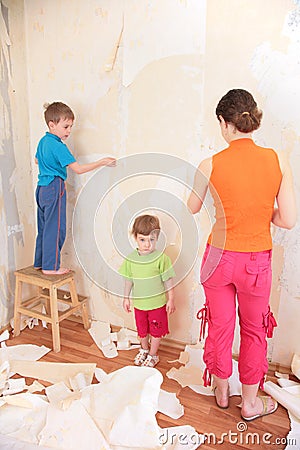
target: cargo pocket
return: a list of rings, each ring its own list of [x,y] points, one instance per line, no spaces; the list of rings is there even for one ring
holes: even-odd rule
[[[246,283],[246,287],[249,293],[256,295],[267,295],[270,290],[271,284],[272,275],[271,262],[262,265],[256,264],[246,264],[245,269],[246,267],[247,276]]]

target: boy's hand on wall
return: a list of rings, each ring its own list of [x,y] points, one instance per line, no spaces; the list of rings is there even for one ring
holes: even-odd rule
[[[100,165],[105,166],[109,166],[111,167],[116,166],[116,159],[111,157],[106,157],[108,158],[104,158],[100,160],[102,164]]]

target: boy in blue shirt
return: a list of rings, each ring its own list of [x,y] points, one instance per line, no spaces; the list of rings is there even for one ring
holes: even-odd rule
[[[75,173],[80,174],[88,172],[102,166],[115,166],[116,162],[115,158],[107,157],[91,163],[80,165],[76,160],[63,141],[67,139],[70,135],[74,120],[74,114],[68,106],[60,102],[44,105],[45,109],[44,116],[49,129],[39,143],[35,157],[35,161],[39,167],[39,172],[36,192],[37,212],[38,234],[36,240],[34,267],[42,270],[44,274],[51,275],[63,274],[69,272],[69,269],[60,267],[60,255],[66,234],[66,196],[65,181],[67,177],[67,167],[70,167]]]

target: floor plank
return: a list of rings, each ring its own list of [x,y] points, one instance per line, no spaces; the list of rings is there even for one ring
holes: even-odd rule
[[[166,372],[172,367],[180,367],[180,363],[170,363],[169,361],[178,359],[181,350],[162,343],[160,350],[160,362],[157,368],[163,375],[162,389],[175,393],[183,406],[185,411],[184,416],[176,420],[157,412],[157,422],[162,428],[182,425],[191,425],[200,433],[205,433],[208,437],[207,442],[201,445],[202,450],[214,448],[223,448],[227,450],[236,450],[249,449],[253,450],[266,449],[276,446],[276,450],[285,449],[285,438],[290,428],[290,424],[287,412],[281,405],[275,413],[246,424],[241,420],[240,410],[237,406],[240,402],[240,397],[230,397],[230,407],[226,410],[221,410],[215,405],[214,397],[197,394],[188,387],[182,388],[177,382],[166,377]],[[96,345],[87,330],[84,329],[81,323],[67,319],[60,322],[61,349],[59,353],[50,352],[39,361],[58,362],[94,362],[107,373],[117,370],[127,365],[132,365],[136,350],[124,351],[119,351],[118,357],[111,359],[105,358],[100,350]],[[7,345],[28,344],[44,345],[52,349],[51,325],[46,329],[40,325],[31,329],[25,328],[20,335],[7,341]],[[267,379],[274,381],[274,373],[270,371]],[[182,436],[182,449],[184,450],[186,443],[184,436]],[[173,436],[167,436],[170,442]],[[246,430],[240,431],[245,426]],[[192,438],[196,441],[196,435]]]

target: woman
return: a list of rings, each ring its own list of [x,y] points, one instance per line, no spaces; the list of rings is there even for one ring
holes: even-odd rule
[[[289,229],[295,225],[296,219],[295,201],[291,171],[286,160],[278,156],[274,150],[257,146],[252,140],[252,132],[259,128],[261,122],[262,114],[251,94],[243,89],[233,89],[221,98],[216,109],[216,114],[220,125],[222,136],[229,145],[226,149],[201,162],[195,176],[193,191],[188,199],[188,207],[193,214],[200,212],[208,187],[211,191],[216,211],[215,220],[202,261],[201,278],[207,300],[203,312],[208,322],[208,335],[205,342],[204,357],[206,368],[204,375],[204,385],[211,385],[211,376],[217,405],[221,408],[227,408],[229,403],[229,385],[228,380],[232,372],[232,346],[234,334],[237,298],[241,337],[238,368],[242,389],[241,415],[244,420],[252,420],[275,411],[278,404],[270,397],[257,396],[258,388],[263,386],[263,381],[268,369],[266,336],[271,337],[272,327],[277,325],[269,308],[269,298],[271,286],[271,256],[272,242],[270,230],[271,222],[277,226]]]

